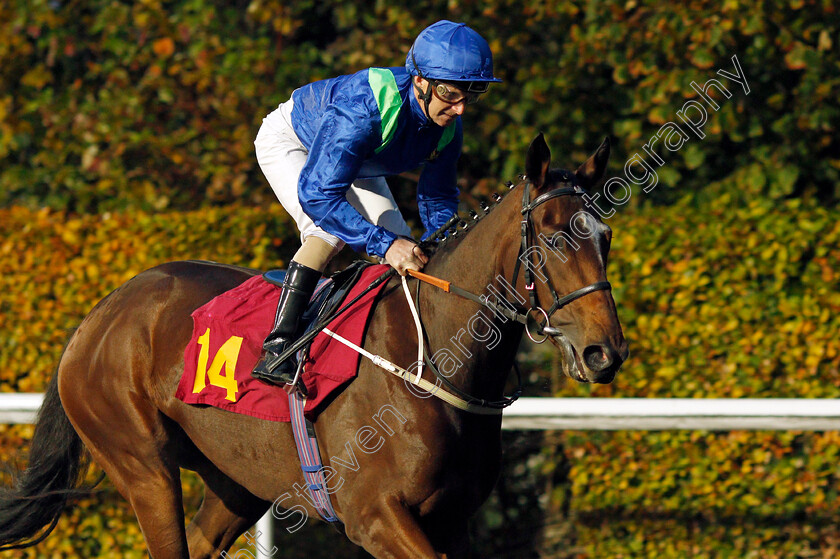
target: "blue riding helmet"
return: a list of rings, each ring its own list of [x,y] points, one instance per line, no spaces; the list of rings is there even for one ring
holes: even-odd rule
[[[424,29],[416,38],[406,58],[406,70],[412,75],[416,75],[428,80],[437,80],[451,82],[476,82],[469,85],[470,90],[486,91],[487,83],[503,81],[493,76],[493,59],[491,50],[486,40],[474,30],[462,23],[456,23],[446,20],[441,20]]]

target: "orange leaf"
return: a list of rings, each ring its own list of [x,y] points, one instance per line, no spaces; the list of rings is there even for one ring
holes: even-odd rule
[[[155,40],[152,46],[153,50],[158,56],[165,57],[171,56],[174,53],[175,47],[173,39],[168,37]]]

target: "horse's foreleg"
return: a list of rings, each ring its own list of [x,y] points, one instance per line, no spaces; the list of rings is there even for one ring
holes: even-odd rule
[[[413,514],[394,496],[366,507],[351,523],[346,524],[346,533],[351,540],[360,545],[377,559],[437,559],[441,556],[436,553],[432,544],[421,528]]]

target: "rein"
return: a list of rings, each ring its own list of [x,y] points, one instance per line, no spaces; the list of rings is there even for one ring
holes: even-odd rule
[[[540,308],[531,266],[526,266],[524,273],[526,288],[529,294],[530,309],[515,310],[516,306],[504,299],[511,307],[495,303],[485,296],[480,296],[457,286],[448,281],[420,272],[408,270],[408,274],[422,282],[426,283],[444,291],[475,302],[508,319],[522,324],[529,338],[536,343],[542,343],[550,336],[562,335],[560,330],[549,325],[550,317],[558,310],[584,296],[597,291],[611,289],[611,284],[607,281],[597,282],[580,288],[562,297],[558,295],[549,276],[547,282],[554,301],[548,312]],[[526,182],[522,204],[521,241],[513,276],[512,285],[516,285],[523,254],[528,254],[530,263],[530,251],[534,234],[531,213],[537,207],[550,200],[558,197],[583,195],[584,191],[577,185],[558,188],[543,194],[530,202],[530,192],[531,182]],[[518,380],[518,386],[514,394],[497,401],[488,401],[471,395],[457,388],[436,367],[429,356],[428,349],[423,347],[424,361],[443,385],[474,407],[485,410],[493,410],[499,413],[519,398],[522,393],[521,373],[514,362]],[[545,336],[540,340],[535,340],[527,326],[534,311],[541,313],[545,320],[544,324],[537,322],[537,334]],[[415,293],[415,306],[419,313],[419,301],[420,283]]]

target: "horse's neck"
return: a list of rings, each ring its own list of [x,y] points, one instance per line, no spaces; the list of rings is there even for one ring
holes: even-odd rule
[[[424,313],[424,324],[431,344],[430,351],[437,365],[446,358],[450,366],[457,365],[450,379],[453,384],[475,396],[497,400],[501,395],[523,332],[520,326],[498,315],[488,308],[453,294],[442,292],[428,286],[423,286],[424,295],[421,299]],[[508,291],[513,280],[510,273],[517,256],[518,242],[519,207],[511,197],[517,196],[515,192],[494,207],[491,213],[481,220],[454,246],[432,259],[425,271],[477,295],[489,295],[494,302],[493,289],[512,301],[517,297]],[[500,277],[509,283],[506,288]]]

